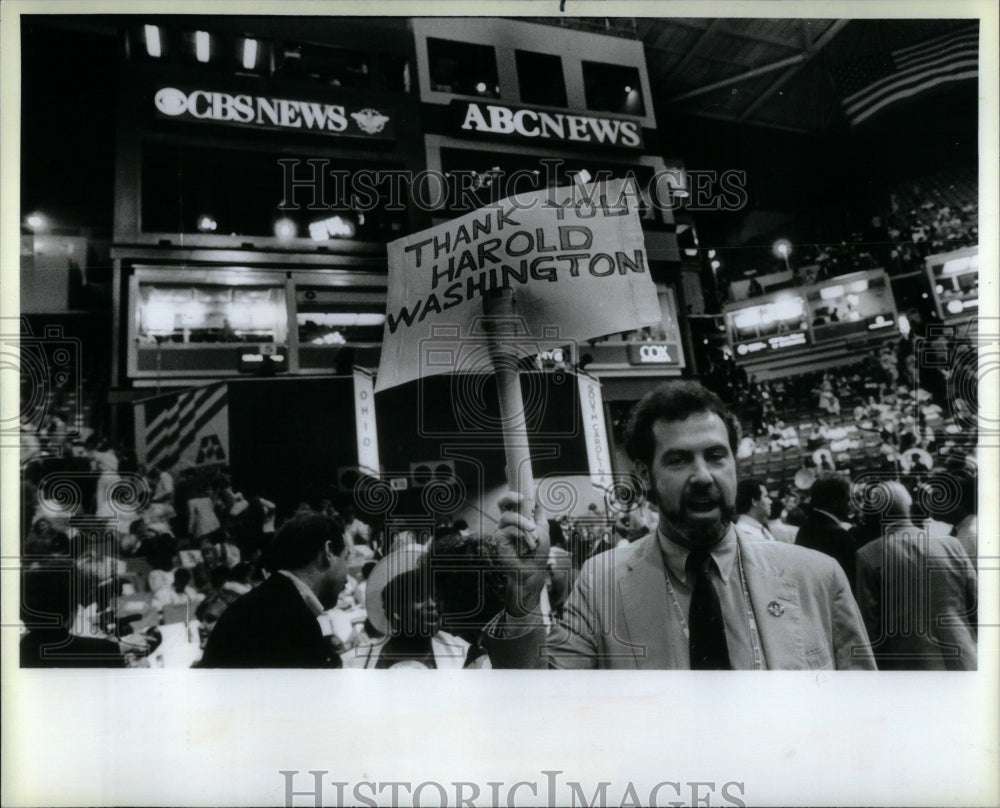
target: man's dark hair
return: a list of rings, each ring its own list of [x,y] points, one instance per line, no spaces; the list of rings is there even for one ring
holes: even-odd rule
[[[340,555],[345,548],[344,525],[340,520],[313,512],[300,514],[288,520],[274,535],[264,552],[264,567],[271,571],[301,569],[316,557],[323,547],[326,541],[330,541],[335,555]]]
[[[958,507],[959,515],[959,520],[971,514],[977,513],[978,505],[978,479],[976,474],[970,473],[967,469],[956,474],[959,484],[959,491],[960,493]]]
[[[753,505],[753,501],[761,499],[761,489],[766,487],[765,483],[755,478],[740,480],[737,485],[735,503],[736,513],[741,515],[749,512]]]
[[[726,407],[718,396],[694,381],[684,380],[663,383],[646,394],[634,407],[629,418],[625,434],[625,447],[630,460],[650,463],[655,443],[652,432],[655,421],[659,419],[671,422],[683,421],[693,415],[704,413],[718,414],[726,426],[730,447],[735,457],[740,438],[740,427],[737,418]]]
[[[850,496],[850,484],[848,480],[838,473],[828,472],[819,475],[810,489],[809,503],[812,508],[826,511],[841,519],[845,519],[849,516]]]
[[[205,616],[209,610],[221,604],[223,606],[223,610],[234,602],[240,597],[238,593],[228,589],[220,589],[207,595],[198,605],[195,610],[195,615],[198,620],[204,621]]]
[[[192,577],[191,571],[183,567],[181,567],[174,571],[173,582],[173,589],[178,593],[183,593],[188,585],[191,583]]]

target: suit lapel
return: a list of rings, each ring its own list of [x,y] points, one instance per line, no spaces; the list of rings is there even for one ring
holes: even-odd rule
[[[669,659],[668,633],[665,628],[667,612],[671,607],[667,594],[663,558],[654,533],[640,540],[640,546],[628,561],[626,574],[618,579],[618,588],[622,606],[617,612],[625,626],[632,649],[636,668],[663,668]]]
[[[773,568],[756,549],[752,543],[740,540],[739,544],[755,619],[758,627],[767,667],[773,669],[802,668],[805,657],[805,652],[802,631],[802,611],[798,581],[781,570]]]

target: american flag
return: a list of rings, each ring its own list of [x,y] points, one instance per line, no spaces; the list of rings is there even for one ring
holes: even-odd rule
[[[978,74],[978,24],[973,24],[917,44],[890,51],[881,51],[834,69],[833,76],[841,95],[844,111],[851,125],[857,125],[891,105],[947,83],[975,79]]]
[[[219,383],[188,391],[160,396],[139,402],[135,406],[137,456],[149,467],[170,468],[181,462],[192,465],[228,462],[228,429],[227,384]]]

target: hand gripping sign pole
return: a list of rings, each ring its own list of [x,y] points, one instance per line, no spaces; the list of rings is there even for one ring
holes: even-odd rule
[[[506,473],[509,488],[521,495],[520,514],[530,517],[534,510],[534,483],[523,402],[518,369],[518,353],[510,347],[509,339],[517,335],[518,320],[515,315],[516,296],[510,288],[503,288],[482,298],[489,343],[489,351],[498,390],[501,422],[505,449]]]

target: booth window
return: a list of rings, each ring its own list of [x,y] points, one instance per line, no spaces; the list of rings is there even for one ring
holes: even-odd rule
[[[369,88],[371,83],[371,74],[368,55],[359,51],[323,45],[284,42],[277,49],[277,78],[318,82],[329,86],[340,87]]]
[[[411,93],[411,83],[412,69],[409,60],[406,56],[390,54],[382,54],[379,60],[378,89],[392,92],[405,93]]]
[[[572,184],[580,171],[586,170],[594,181],[633,177],[641,194],[653,185],[655,168],[649,165],[620,163],[587,157],[545,158],[535,155],[488,150],[458,149],[445,147],[441,149],[441,164],[445,174],[454,178],[448,185],[449,195],[446,208],[453,213],[462,213],[494,203],[515,193],[521,194],[550,187],[560,187]],[[666,226],[661,219],[654,219],[657,210],[640,199],[640,216],[644,227],[662,228]]]
[[[645,115],[645,109],[638,68],[596,62],[582,61],[586,105],[588,109],[595,111],[621,113],[632,115]]]
[[[491,46],[433,38],[428,38],[427,43],[430,72],[431,89],[435,91],[495,98],[500,97],[495,49]]]
[[[309,184],[312,176],[326,177],[333,171],[353,172],[361,168],[380,168],[369,163],[314,158],[314,165],[305,154],[288,164],[278,163],[280,155],[267,151],[204,148],[150,143],[143,144],[141,207],[142,232],[150,233],[190,233],[234,237],[261,237],[288,240],[297,238],[320,242],[340,240],[385,241],[398,237],[405,227],[407,213],[402,205],[390,205],[388,181],[381,183],[361,207],[346,194],[350,182]],[[293,189],[293,198],[283,205],[288,171],[298,186]]]
[[[140,345],[170,343],[176,344],[221,343],[271,343],[282,344],[287,341],[287,318],[283,286],[259,286],[235,287],[188,283],[142,283],[139,288],[139,298],[136,302],[136,335]]]
[[[515,51],[521,102],[525,103],[564,107],[567,107],[567,97],[561,57],[557,56],[521,50]]]

